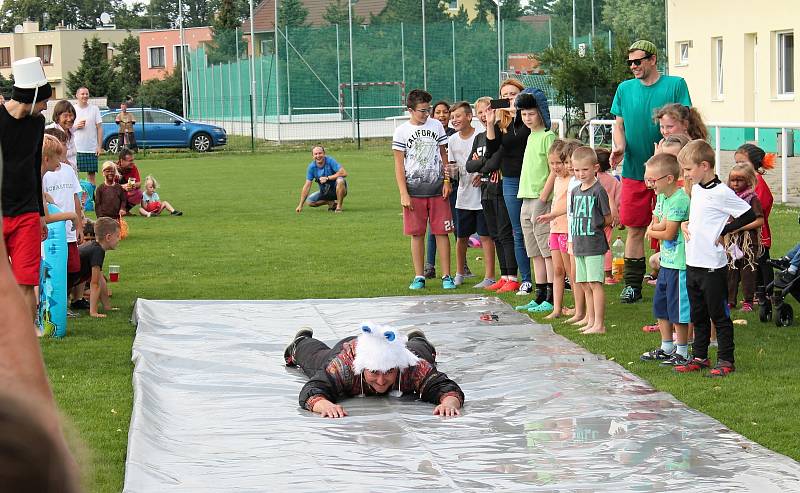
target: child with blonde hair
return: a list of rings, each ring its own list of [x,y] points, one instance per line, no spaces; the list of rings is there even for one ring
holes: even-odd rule
[[[145,191],[142,197],[141,205],[139,212],[142,216],[149,217],[160,214],[165,209],[169,211],[171,216],[183,216],[182,211],[175,209],[169,202],[161,200],[156,190],[158,187],[158,183],[152,175],[148,175],[145,179]]]

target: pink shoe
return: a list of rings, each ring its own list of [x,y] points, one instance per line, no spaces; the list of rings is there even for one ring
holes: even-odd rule
[[[753,311],[753,307],[752,303],[748,302],[743,302],[743,304],[741,310],[743,312],[751,312]]]
[[[613,277],[609,276],[610,277],[605,277],[605,279],[604,284],[609,285],[615,285],[619,283],[620,282]]]
[[[649,279],[651,280],[647,280],[647,284],[650,285],[655,286],[657,284],[657,280],[655,279]]]
[[[659,328],[658,324],[654,324],[652,325],[646,325],[642,327],[642,331],[645,332],[651,332],[649,333],[655,332],[659,332]]]

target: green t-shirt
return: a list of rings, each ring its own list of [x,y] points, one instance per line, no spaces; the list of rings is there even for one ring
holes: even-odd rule
[[[691,101],[685,80],[681,77],[662,75],[654,85],[646,86],[637,79],[627,80],[619,84],[612,103],[611,113],[624,119],[626,146],[622,171],[622,177],[643,181],[644,177],[645,163],[654,153],[654,145],[662,139],[659,126],[654,120],[655,111],[666,104],[675,103],[691,106]]]
[[[549,149],[556,137],[552,131],[548,130],[540,130],[542,131],[531,132],[528,138],[524,153],[520,177],[519,188],[517,198],[537,198],[539,197],[549,175],[548,154]]]
[[[677,188],[675,192],[669,197],[662,193],[657,195],[657,202],[653,214],[661,220],[665,219],[669,221],[682,222],[688,221],[689,217],[690,198],[686,193],[683,188]],[[677,236],[674,240],[660,240],[660,266],[680,270],[686,270],[685,243],[682,230],[679,226]]]

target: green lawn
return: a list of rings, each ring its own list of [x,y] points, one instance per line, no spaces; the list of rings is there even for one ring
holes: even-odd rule
[[[116,492],[121,491],[132,398],[130,352],[135,330],[129,322],[134,299],[280,299],[370,297],[411,294],[406,288],[412,276],[408,240],[402,236],[401,216],[390,151],[385,143],[368,143],[362,152],[341,143],[330,152],[351,173],[344,215],[307,207],[301,215],[294,212],[310,154],[307,150],[286,152],[271,150],[257,155],[217,152],[203,157],[151,154],[137,163],[143,175],[154,174],[161,182],[160,196],[185,212],[185,217],[130,218],[131,236],[106,256],[106,264],[121,264],[121,280],[114,287],[113,303],[122,309],[102,321],[83,316],[71,322],[68,337],[61,341],[47,340],[41,343],[56,397],[81,446],[81,459],[91,492]],[[778,452],[800,459],[799,425],[793,410],[800,405],[799,362],[795,351],[800,339],[798,327],[781,329],[759,322],[754,314],[733,316],[748,320],[748,326],[737,326],[737,372],[725,380],[712,380],[696,375],[680,376],[637,359],[639,354],[657,344],[657,334],[644,334],[639,328],[651,320],[649,304],[621,305],[615,302],[619,288],[610,286],[606,336],[583,336],[557,323],[555,330],[592,351],[613,359],[662,390],[725,423],[729,427]],[[797,237],[797,209],[778,207],[771,219],[776,240],[773,251],[783,253]],[[470,250],[471,267],[478,272],[477,250]],[[520,300],[511,293],[503,298],[513,305]],[[442,293],[436,282],[425,292]]]

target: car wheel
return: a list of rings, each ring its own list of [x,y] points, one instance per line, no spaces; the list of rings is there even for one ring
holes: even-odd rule
[[[210,150],[212,146],[212,141],[210,135],[202,132],[197,134],[193,137],[191,146],[195,151],[200,152],[206,152]]]
[[[113,136],[115,137],[112,137],[107,141],[106,148],[110,153],[115,154],[119,152],[120,148],[120,140],[118,136]]]

